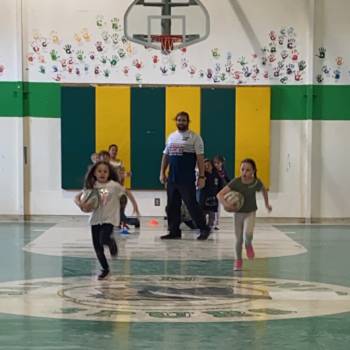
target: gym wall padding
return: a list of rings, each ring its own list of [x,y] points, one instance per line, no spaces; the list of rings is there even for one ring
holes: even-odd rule
[[[176,130],[176,124],[174,120],[175,116],[181,111],[186,111],[190,116],[190,129],[199,134],[200,132],[200,112],[201,91],[200,87],[167,87],[166,90],[166,137],[172,132]]]
[[[235,175],[239,175],[240,164],[243,159],[247,158],[251,158],[255,160],[258,172],[258,176],[267,188],[269,187],[270,161],[270,96],[271,92],[270,87],[238,87],[236,90],[236,131],[235,154]]]
[[[225,166],[231,178],[233,177],[235,160],[234,158],[235,152],[235,89],[229,88],[211,89],[213,88],[202,88],[201,93],[201,135],[205,142],[205,157],[211,159],[214,155],[219,154],[224,156],[226,160]]]
[[[131,153],[132,175],[131,180],[132,188],[139,189],[159,189],[163,188],[159,181],[159,172],[161,159],[165,144],[165,88],[150,88],[132,88],[131,91]]]
[[[90,156],[95,150],[95,88],[91,87],[75,87],[63,86],[61,90],[61,139],[62,189],[79,189],[83,187],[84,176],[90,163]]]
[[[259,174],[268,185],[269,151],[270,87],[234,88],[166,87],[143,87],[99,86],[86,88],[63,87],[62,95],[62,187],[66,189],[80,188],[84,174],[92,152],[107,148],[109,144],[116,143],[119,147],[119,158],[123,160],[128,170],[132,170],[131,188],[149,190],[163,188],[159,182],[159,167],[166,140],[167,132],[176,127],[174,116],[181,110],[189,111],[191,121],[190,128],[195,131],[201,130],[205,145],[205,156],[211,158],[216,154],[222,154],[226,159],[226,166],[230,176],[234,175],[234,168],[243,157],[253,157],[258,162]],[[251,130],[251,125],[259,129],[259,133]],[[85,142],[84,148],[80,145]],[[243,92],[237,94],[238,90]]]
[[[111,144],[117,144],[119,149],[118,152],[118,158],[122,160],[127,171],[130,171],[131,159],[131,132],[130,109],[131,107],[130,86],[96,86],[96,143],[95,150],[98,152],[102,150],[108,150],[108,146]],[[130,187],[130,178],[127,178],[125,182],[125,187]]]

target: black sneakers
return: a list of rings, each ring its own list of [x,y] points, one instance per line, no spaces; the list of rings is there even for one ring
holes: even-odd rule
[[[191,229],[195,229],[197,228],[195,224],[192,220],[187,220],[189,221],[184,221],[185,224]]]
[[[210,234],[210,230],[202,230],[201,229],[200,234],[197,238],[197,240],[207,240]]]
[[[131,225],[135,227],[136,228],[140,228],[140,222],[139,218],[135,217],[130,217],[132,218],[127,218],[126,222],[127,222],[128,225]]]
[[[111,237],[110,241],[108,247],[109,245],[109,250],[112,257],[117,257],[118,253],[118,248],[114,238]]]
[[[97,279],[99,280],[103,280],[105,279],[109,276],[110,272],[109,270],[102,270],[100,274],[98,275]]]
[[[169,233],[169,234],[161,236],[160,238],[166,240],[171,240],[169,239],[174,240],[181,239],[181,234],[177,234]]]

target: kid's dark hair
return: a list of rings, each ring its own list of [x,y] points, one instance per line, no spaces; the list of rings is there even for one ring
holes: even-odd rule
[[[182,111],[178,113],[177,114],[174,119],[176,121],[179,116],[183,116],[186,117],[188,123],[190,122],[190,118],[188,113],[186,111]]]
[[[117,174],[109,162],[103,161],[99,161],[97,162],[91,166],[89,168],[85,176],[84,184],[84,188],[87,189],[91,189],[95,186],[94,185],[97,180],[94,174],[96,169],[99,165],[103,164],[107,166],[109,170],[109,174],[108,181],[112,180],[118,182],[119,182],[119,179]]]
[[[254,173],[254,176],[257,177],[257,169],[256,164],[254,160],[250,158],[247,158],[241,161],[241,166],[243,163],[247,163],[251,165],[253,169]]]
[[[110,151],[112,147],[115,147],[117,150],[118,152],[118,145],[114,144],[110,144],[108,148],[108,151]]]
[[[215,155],[212,160],[214,161],[212,162],[216,161],[220,161],[221,163],[225,163],[226,160],[224,156],[220,155]]]
[[[204,163],[210,163],[214,168],[213,161],[211,159],[207,158],[205,158],[204,161]]]

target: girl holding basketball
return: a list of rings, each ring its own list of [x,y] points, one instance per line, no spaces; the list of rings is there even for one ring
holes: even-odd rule
[[[240,165],[240,176],[235,178],[228,183],[217,195],[219,201],[224,207],[227,212],[234,212],[235,224],[235,231],[236,241],[235,250],[236,258],[234,262],[234,271],[241,271],[243,263],[242,256],[243,238],[245,241],[245,246],[248,259],[253,259],[255,255],[252,243],[257,206],[256,199],[256,192],[262,191],[266,209],[270,212],[273,209],[269,203],[268,194],[262,182],[257,177],[257,170],[254,160],[247,158],[242,161]],[[230,202],[228,196],[225,196],[231,191],[235,191],[242,194],[244,198],[244,202],[241,208],[237,209],[235,203]]]
[[[120,197],[125,194],[124,187],[120,185],[116,174],[109,162],[103,161],[98,161],[89,168],[85,178],[84,189],[97,189],[99,194],[99,204],[96,209],[89,207],[89,203],[84,203],[80,192],[75,198],[75,203],[80,207],[82,211],[91,211],[89,222],[91,226],[92,238],[94,249],[99,262],[102,266],[102,270],[98,277],[99,281],[105,279],[109,274],[109,266],[104,251],[104,245],[108,246],[110,251],[111,256],[117,256],[118,248],[113,236],[113,226],[118,226],[120,221]]]

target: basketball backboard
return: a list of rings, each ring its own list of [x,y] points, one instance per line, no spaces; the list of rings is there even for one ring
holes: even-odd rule
[[[127,39],[133,42],[152,48],[161,50],[166,54],[173,50],[194,44],[204,40],[209,36],[210,26],[209,13],[199,0],[134,0],[128,8],[124,16],[124,32]]]

